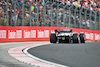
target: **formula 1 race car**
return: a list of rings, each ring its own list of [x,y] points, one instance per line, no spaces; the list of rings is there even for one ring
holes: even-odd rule
[[[55,33],[51,33],[50,36],[50,43],[58,43],[56,42],[61,43],[67,43],[65,42],[70,43],[70,42],[77,43],[85,43],[86,39],[85,34],[83,33],[73,33],[73,30],[67,29],[63,30],[55,30]]]

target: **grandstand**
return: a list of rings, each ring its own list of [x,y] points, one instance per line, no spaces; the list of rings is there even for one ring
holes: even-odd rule
[[[0,0],[0,26],[53,26],[64,27],[81,28],[85,29],[100,30],[100,1],[94,0],[77,0],[79,1],[75,0]]]

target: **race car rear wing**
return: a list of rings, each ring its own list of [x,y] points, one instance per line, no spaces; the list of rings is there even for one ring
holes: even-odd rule
[[[63,30],[55,30],[55,33],[60,32],[73,32],[73,30],[67,29]]]

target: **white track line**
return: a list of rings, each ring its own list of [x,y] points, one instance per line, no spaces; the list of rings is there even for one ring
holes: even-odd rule
[[[42,45],[37,45],[39,46],[35,46],[29,47],[23,50],[24,53],[30,57],[36,60],[46,63],[53,65],[55,65],[61,67],[68,67],[70,66],[66,66],[59,64],[48,61],[44,60],[32,55],[26,51],[30,50],[29,49],[41,46],[44,46]],[[47,45],[47,44],[46,43],[46,45]]]

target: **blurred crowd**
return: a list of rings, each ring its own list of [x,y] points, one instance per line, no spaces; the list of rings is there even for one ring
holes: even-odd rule
[[[81,7],[85,9],[89,9],[89,10],[94,12],[95,11],[100,11],[100,1],[95,0],[35,0],[33,3],[32,0],[19,0],[13,1],[15,0],[9,0],[8,3],[8,19],[9,17],[8,21],[9,19],[8,25],[12,25],[17,24],[15,25],[21,26],[22,24],[22,14],[23,8],[22,9],[23,2],[25,6],[24,7],[25,7],[24,12],[24,25],[28,26],[30,23],[29,24],[30,20],[30,5],[32,2],[31,8],[31,12],[32,16],[31,17],[32,24],[34,27],[37,23],[36,23],[38,19],[38,24],[41,26],[44,25],[44,3],[47,3],[45,2],[49,1],[51,2],[47,4],[45,10],[46,8],[45,19],[46,17],[45,21],[47,26],[50,26],[51,22],[51,5],[54,1],[57,5],[61,3],[64,5],[62,6],[68,5],[69,7],[72,6],[75,8],[78,7],[80,9]],[[7,21],[6,17],[7,5],[7,0],[0,0],[0,19],[4,19],[4,23],[5,22]],[[53,16],[52,19],[53,17],[52,21],[54,26],[56,26],[57,22],[56,23],[57,19],[57,9],[54,5],[52,12]],[[63,7],[61,7],[58,12],[59,12],[59,24],[62,25],[64,24],[63,18]],[[78,14],[76,17],[71,13],[71,18],[73,18],[72,22],[74,19],[74,18],[78,18],[77,19],[78,22],[79,20]],[[87,21],[84,21],[83,19],[82,24],[85,25],[85,22],[87,22],[87,26],[90,27],[89,24],[89,18]],[[64,17],[64,18],[66,22],[69,20],[65,18],[67,18],[65,14]],[[37,3],[39,7],[38,14],[37,13]],[[70,12],[65,11],[64,13],[67,14]],[[14,3],[15,5],[16,3],[16,9],[15,7]]]

